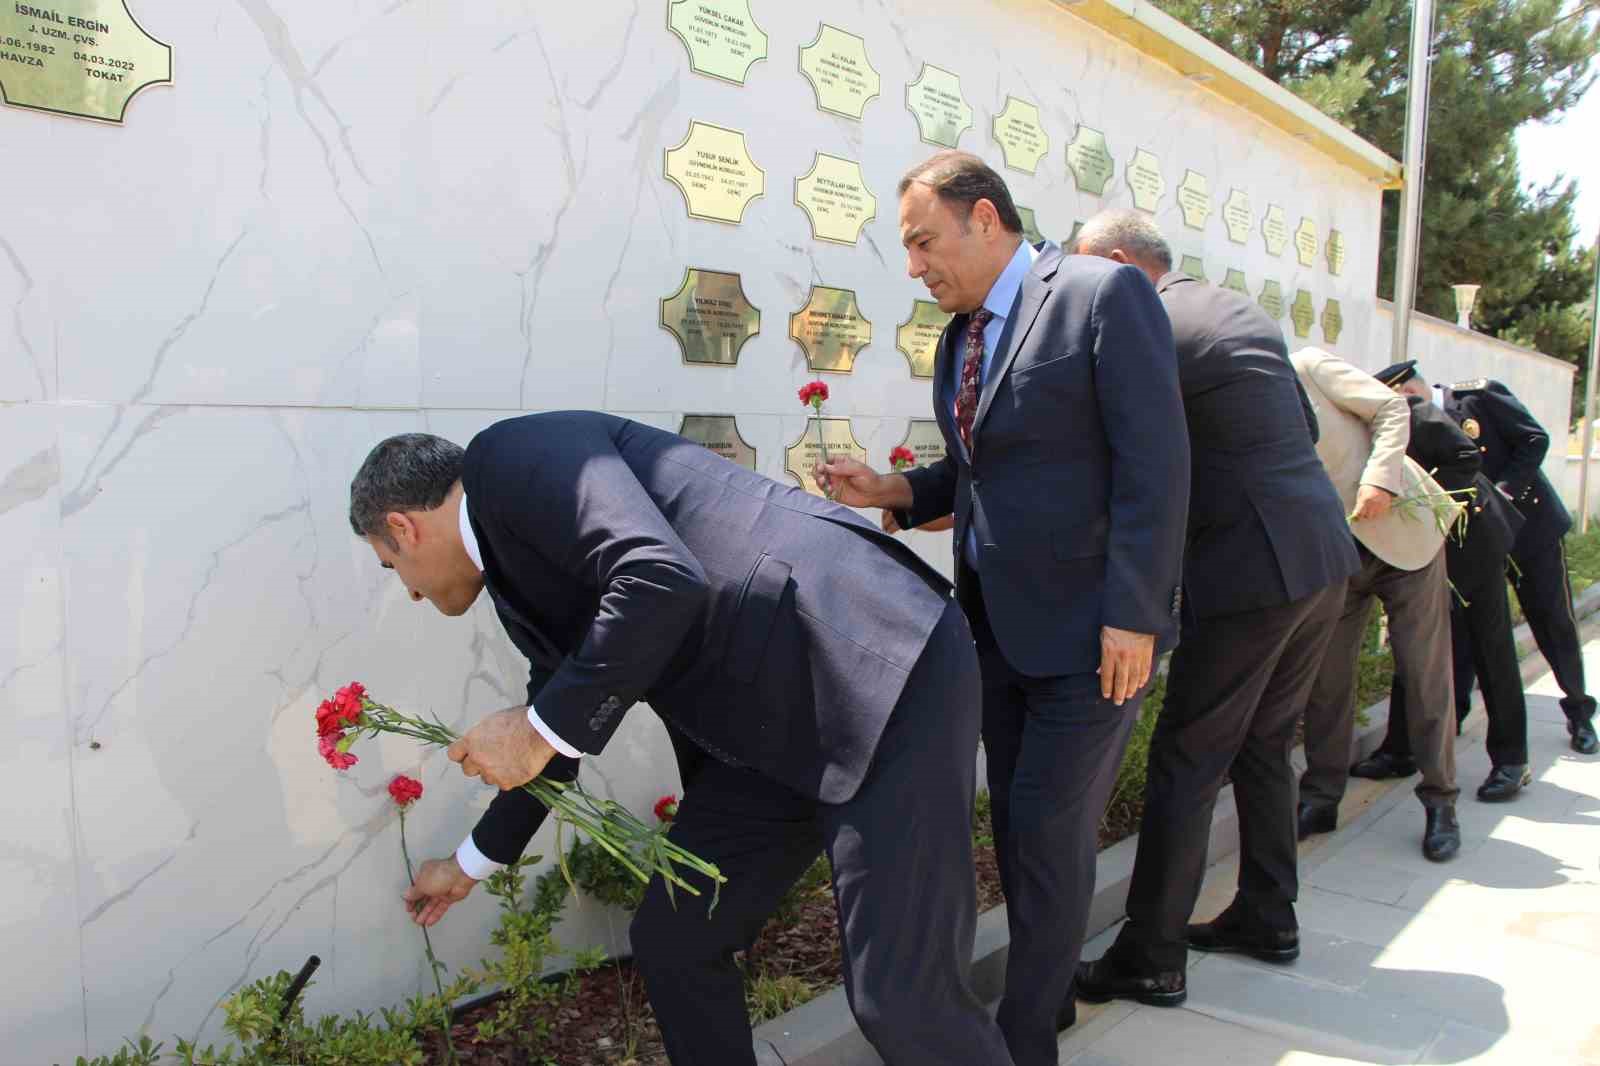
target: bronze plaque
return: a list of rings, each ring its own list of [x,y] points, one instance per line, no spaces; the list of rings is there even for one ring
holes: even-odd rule
[[[1015,204],[1023,229],[1023,235],[1029,243],[1037,245],[1045,239],[1040,232],[1037,224],[1034,209]]]
[[[906,357],[913,378],[928,379],[933,378],[939,340],[945,328],[953,316],[939,309],[937,303],[916,299],[909,319],[898,327],[896,338],[897,349]]]
[[[1262,232],[1266,249],[1271,255],[1280,256],[1288,242],[1289,236],[1285,213],[1281,206],[1270,203],[1262,221]]]
[[[814,239],[855,246],[864,225],[876,217],[876,199],[865,186],[859,163],[822,153],[816,153],[811,171],[795,181],[795,203],[807,213]]]
[[[917,121],[920,137],[924,142],[948,148],[957,148],[961,135],[973,126],[973,110],[962,95],[959,76],[925,62],[916,80],[907,86],[906,94],[907,106]]]
[[[1243,272],[1235,268],[1226,268],[1226,275],[1221,287],[1235,291],[1245,296],[1249,296],[1246,278]]]
[[[737,464],[752,470],[756,470],[756,450],[741,437],[735,415],[712,415],[691,414],[683,416],[679,431],[680,435]]]
[[[872,325],[860,315],[854,291],[813,285],[807,304],[790,316],[790,335],[805,354],[808,366],[813,371],[849,373],[859,352],[871,342]]]
[[[1006,166],[1035,175],[1040,161],[1048,151],[1049,144],[1048,137],[1043,128],[1037,105],[1008,95],[1005,108],[993,120],[993,137],[1002,149]]]
[[[1321,318],[1321,326],[1326,341],[1331,344],[1336,344],[1342,331],[1342,313],[1339,301],[1335,299],[1330,299],[1326,302]]]
[[[1160,171],[1159,162],[1156,155],[1140,147],[1125,169],[1126,179],[1132,194],[1135,207],[1144,211],[1154,213],[1165,190],[1164,180]]]
[[[1237,188],[1233,188],[1223,206],[1222,212],[1224,224],[1230,240],[1241,245],[1246,244],[1253,219],[1248,194]]]
[[[749,156],[742,132],[694,120],[683,142],[665,152],[665,175],[683,194],[691,218],[739,224],[749,202],[764,194],[764,172]],[[688,4],[694,0],[679,0]]]
[[[755,22],[749,9],[748,0],[669,0],[668,28],[686,46],[694,72],[742,86],[750,66],[767,57],[768,38]]]
[[[1303,217],[1294,232],[1294,243],[1298,260],[1300,265],[1309,267],[1314,265],[1318,246],[1318,241],[1316,225],[1309,217]]]
[[[944,458],[946,454],[946,445],[937,421],[929,419],[911,419],[907,432],[899,446],[909,449],[916,457],[915,465],[919,467],[927,466]]]
[[[1258,304],[1275,320],[1282,319],[1284,311],[1284,301],[1281,287],[1278,281],[1269,280],[1264,283],[1263,289],[1258,298]]]
[[[1114,176],[1114,161],[1102,132],[1080,124],[1072,142],[1068,144],[1066,151],[1067,164],[1079,190],[1098,196],[1103,196],[1107,186]]]
[[[823,450],[819,442],[819,430],[827,444],[827,456],[831,459],[847,457],[867,463],[866,449],[855,440],[849,418],[807,418],[800,438],[785,450],[785,469],[798,486],[815,495],[825,495],[812,476],[812,469],[823,461]]]
[[[1304,289],[1298,289],[1290,309],[1290,316],[1295,335],[1303,339],[1309,337],[1312,325],[1315,320],[1315,313],[1311,293]]]
[[[799,50],[799,69],[811,84],[819,110],[860,121],[866,105],[880,94],[881,77],[867,59],[864,39],[825,23],[820,25],[817,38]]]
[[[1206,280],[1203,262],[1199,257],[1185,253],[1181,258],[1179,270],[1183,273],[1200,280]]]
[[[1176,198],[1186,226],[1191,228],[1203,230],[1212,210],[1212,206],[1208,180],[1204,174],[1191,170],[1186,170],[1184,177],[1177,189]]]
[[[53,0],[38,4],[7,1],[0,10],[0,99],[13,106],[119,124],[123,122],[130,99],[146,86],[172,83],[171,47],[145,33],[123,0]]]
[[[1345,258],[1345,245],[1342,233],[1335,229],[1331,229],[1326,240],[1325,249],[1327,262],[1330,273],[1336,276],[1342,274]]]
[[[688,268],[679,290],[659,301],[659,324],[677,339],[685,364],[735,365],[744,343],[759,332],[761,312],[746,299],[739,274]]]

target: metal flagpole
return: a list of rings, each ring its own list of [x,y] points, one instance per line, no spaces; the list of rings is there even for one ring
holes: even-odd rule
[[[1434,0],[1414,0],[1412,26],[1403,166],[1403,185],[1394,299],[1394,317],[1391,362],[1398,362],[1408,358],[1410,325],[1415,293],[1427,132],[1427,119],[1434,17]]]
[[[1582,445],[1579,490],[1580,532],[1588,532],[1590,514],[1588,490],[1591,451],[1593,444],[1597,366],[1600,362],[1600,237],[1596,237],[1596,263],[1594,301],[1591,308],[1592,321],[1590,350],[1583,413]]]

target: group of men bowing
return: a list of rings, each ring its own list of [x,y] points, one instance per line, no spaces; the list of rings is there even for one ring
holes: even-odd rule
[[[517,786],[537,775],[571,780],[637,701],[649,704],[670,733],[684,789],[671,837],[719,867],[727,879],[716,906],[650,885],[629,934],[673,1066],[754,1066],[738,953],[749,946],[789,885],[826,851],[839,915],[848,999],[862,1031],[890,1066],[1052,1065],[1078,999],[1182,1003],[1187,948],[1296,958],[1296,835],[1332,829],[1346,772],[1389,777],[1421,770],[1425,854],[1443,861],[1459,848],[1453,742],[1474,673],[1485,689],[1494,770],[1479,797],[1506,800],[1528,783],[1526,725],[1502,574],[1509,554],[1530,624],[1565,691],[1574,749],[1596,750],[1560,540],[1570,521],[1538,469],[1548,438],[1497,382],[1462,384],[1434,401],[1410,363],[1375,377],[1314,348],[1289,356],[1279,326],[1249,299],[1173,271],[1168,245],[1144,215],[1109,211],[1084,225],[1073,249],[1029,243],[1004,180],[976,156],[950,150],[911,169],[898,184],[900,229],[910,272],[952,318],[939,344],[932,395],[947,454],[926,467],[886,474],[841,457],[815,471],[831,500],[776,483],[669,433],[600,412],[539,413],[496,423],[462,447],[425,433],[383,440],[351,483],[350,524],[416,599],[461,616],[486,587],[509,637],[531,663],[526,702],[483,717],[449,755],[500,792],[453,856],[424,863],[406,899],[420,922],[433,923],[492,871],[518,857],[548,812]],[[1156,727],[1127,923],[1105,958],[1080,962],[1095,874],[1097,827],[1158,658],[1171,649],[1166,699]],[[1010,938],[1004,994],[992,1015],[969,986],[976,906],[970,825],[981,736]],[[1349,769],[1356,660],[1374,596],[1385,603],[1397,664],[1390,733],[1378,755]],[[1243,849],[1236,900],[1214,922],[1188,925],[1202,878],[1212,807],[1225,777],[1235,785]],[[953,519],[954,588],[901,541],[849,508],[884,508],[889,530]],[[1432,512],[1467,489],[1469,521],[1449,546]],[[1297,791],[1288,756],[1304,713],[1310,768]]]

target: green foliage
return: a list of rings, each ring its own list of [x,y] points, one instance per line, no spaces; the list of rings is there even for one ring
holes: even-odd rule
[[[1356,698],[1356,709],[1359,716],[1367,707],[1389,696],[1394,670],[1393,651],[1386,645],[1380,647],[1381,613],[1375,609],[1371,614],[1363,638],[1358,666],[1358,678]]]
[[[611,853],[593,841],[579,839],[566,855],[564,864],[545,872],[539,879],[538,891],[543,899],[559,889],[564,893],[571,888],[566,879],[568,875],[579,890],[601,902],[628,910],[637,910],[643,899],[645,884]]]
[[[1569,574],[1575,596],[1600,580],[1600,524],[1596,524],[1586,533],[1571,532],[1565,539]]]
[[[754,1026],[780,1016],[814,998],[818,991],[811,983],[791,973],[779,976],[761,975],[746,980],[746,999],[750,1022]]]
[[[807,870],[786,891],[774,912],[774,921],[788,922],[798,915],[801,905],[808,899],[814,898],[820,894],[831,894],[831,863],[825,854],[818,856]]]
[[[75,1059],[75,1066],[157,1066],[163,1044],[152,1042],[148,1036],[142,1036],[137,1044],[130,1040],[113,1056],[100,1056],[90,1059],[80,1056]]]
[[[479,978],[487,984],[498,985],[501,991],[494,1015],[478,1024],[478,1036],[482,1041],[508,1037],[522,1054],[531,1055],[550,1033],[549,1024],[540,1009],[561,995],[563,987],[545,981],[545,960],[558,951],[551,930],[559,917],[566,894],[539,880],[531,908],[522,901],[526,882],[525,868],[542,860],[538,855],[524,858],[496,872],[485,883],[485,890],[500,902],[500,925],[491,933],[491,943],[501,950],[496,958],[480,962]]]
[[[1151,742],[1164,701],[1167,687],[1167,675],[1163,672],[1152,682],[1132,731],[1107,807],[1108,812],[1127,807],[1141,809],[1147,778],[1147,767]]]

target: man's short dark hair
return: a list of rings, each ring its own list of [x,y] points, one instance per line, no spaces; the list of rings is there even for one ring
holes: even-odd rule
[[[1003,178],[976,155],[956,150],[947,150],[938,153],[908,171],[898,185],[897,195],[903,197],[912,184],[922,184],[932,188],[941,199],[955,207],[965,226],[976,203],[983,198],[993,203],[1004,230],[1020,235],[1023,231],[1021,219]]]
[[[432,510],[442,504],[461,475],[465,451],[459,445],[431,434],[410,433],[387,438],[371,450],[352,481],[350,491],[350,523],[357,537],[378,536],[392,547],[394,543],[384,520],[389,512],[410,512]]]

